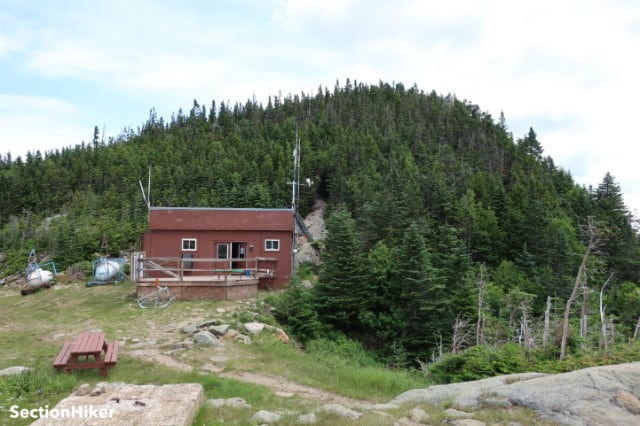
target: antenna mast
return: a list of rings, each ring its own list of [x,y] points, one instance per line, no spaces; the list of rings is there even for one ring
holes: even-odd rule
[[[298,210],[299,184],[300,172],[300,140],[298,134],[298,129],[296,123],[296,136],[295,147],[293,152],[294,164],[292,184],[292,200],[293,222],[293,226],[291,250],[291,279],[295,278],[296,273],[295,262],[295,255],[296,251],[295,247],[297,238],[296,231],[296,225]]]
[[[149,210],[151,206],[150,190],[151,184],[151,164],[149,167],[148,183],[147,192],[146,194],[141,181],[139,181],[139,185],[142,193],[143,199]]]
[[[297,128],[296,129],[296,145],[293,152],[294,162],[294,166],[292,188],[292,209],[294,212],[294,214],[297,213],[298,207],[299,190],[300,170],[300,141]]]

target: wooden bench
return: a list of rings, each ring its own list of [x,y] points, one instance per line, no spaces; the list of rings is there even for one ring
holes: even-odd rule
[[[104,360],[103,361],[105,365],[113,366],[117,363],[118,347],[118,342],[114,341],[107,344],[107,347]]]
[[[245,275],[246,271],[245,269],[241,269],[235,268],[237,269],[215,269],[214,268],[213,273],[219,277],[224,276],[226,281],[226,276],[236,276]]]
[[[54,368],[59,370],[64,368],[69,360],[71,355],[71,351],[72,343],[65,343],[53,363]]]

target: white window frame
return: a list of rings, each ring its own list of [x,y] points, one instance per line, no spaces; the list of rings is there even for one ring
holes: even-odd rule
[[[265,239],[265,251],[274,251],[272,252],[280,251],[280,240],[278,239]],[[273,248],[273,243],[275,242],[277,247],[275,248]]]
[[[216,259],[223,260],[229,259],[230,252],[229,243],[225,243],[216,243]],[[224,246],[225,247],[226,255],[226,257],[222,258],[223,257],[219,257],[220,253],[220,248]]]
[[[181,245],[182,251],[197,251],[197,239],[195,238],[183,238],[181,242]],[[189,247],[191,246],[191,241],[193,244],[193,248]]]

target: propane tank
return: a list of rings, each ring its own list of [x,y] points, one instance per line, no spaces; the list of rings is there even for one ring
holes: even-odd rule
[[[117,274],[122,272],[122,267],[120,263],[116,261],[112,260],[105,259],[101,259],[96,266],[95,271],[95,279],[99,281],[107,281],[111,280],[116,277]]]
[[[39,287],[48,284],[52,281],[53,277],[53,273],[51,271],[45,270],[41,268],[36,269],[32,270],[27,273],[27,279],[29,287]]]

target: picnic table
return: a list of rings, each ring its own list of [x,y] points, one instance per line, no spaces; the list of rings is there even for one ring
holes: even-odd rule
[[[69,373],[74,370],[92,368],[96,368],[100,369],[101,375],[107,377],[107,368],[113,367],[117,362],[118,343],[115,341],[108,343],[104,333],[89,333],[85,332],[78,335],[75,341],[71,343],[65,343],[53,363],[54,368],[65,371]]]

